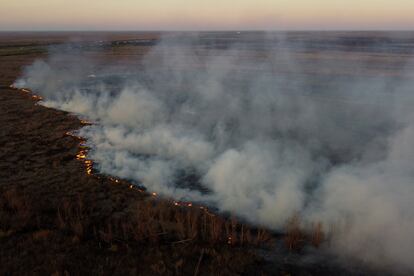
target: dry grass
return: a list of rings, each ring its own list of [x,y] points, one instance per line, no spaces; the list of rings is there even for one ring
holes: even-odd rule
[[[144,197],[120,216],[113,217],[111,216],[104,220],[94,221],[91,216],[91,208],[86,204],[81,196],[64,199],[58,207],[54,219],[56,229],[72,236],[74,240],[80,241],[91,238],[104,243],[110,247],[116,244],[127,245],[131,243],[148,244],[166,244],[175,245],[193,243],[214,246],[236,246],[251,247],[271,245],[275,240],[275,236],[268,230],[255,228],[239,222],[235,217],[226,218],[210,212],[202,206],[175,205],[174,202],[159,199],[149,196]],[[15,189],[11,189],[2,194],[0,214],[0,229],[2,237],[9,237],[12,233],[28,227],[35,228],[36,220],[32,214],[29,198]],[[307,245],[318,247],[323,243],[326,237],[321,223],[315,223],[305,231],[302,226],[299,215],[295,215],[287,222],[283,239],[285,246],[290,250],[300,250]],[[47,239],[51,230],[39,228],[33,230],[33,240]]]
[[[52,232],[50,230],[44,229],[43,230],[39,230],[33,233],[33,235],[32,235],[34,240],[39,240],[43,239],[44,240],[48,238],[51,234]]]
[[[235,218],[225,219],[217,215],[210,213],[207,209],[194,206],[190,207],[176,206],[166,201],[155,200],[148,197],[148,199],[138,202],[131,212],[120,219],[107,221],[102,230],[99,230],[99,238],[108,243],[123,241],[124,242],[153,243],[167,243],[171,244],[192,243],[215,245],[248,246],[260,246],[272,240],[271,233],[263,229],[258,229],[252,230],[246,225],[239,223]]]
[[[256,258],[249,250],[239,251],[228,246],[227,241],[228,236],[237,241],[242,240],[241,233],[246,237],[246,230],[240,233],[239,229],[247,229],[247,225],[242,227],[235,219],[227,220],[197,207],[190,208],[175,206],[173,203],[148,197],[139,201],[122,216],[110,216],[105,220],[96,220],[92,214],[93,207],[86,203],[85,199],[79,196],[64,199],[53,213],[43,213],[42,217],[52,216],[51,224],[43,223],[37,224],[37,218],[31,214],[37,211],[21,191],[12,190],[1,193],[0,207],[0,240],[4,243],[14,240],[10,245],[24,252],[18,257],[6,256],[3,253],[2,258],[8,258],[7,268],[0,268],[0,274],[6,271],[29,271],[29,267],[41,267],[40,274],[67,275],[82,275],[87,272],[98,275],[114,274],[119,275],[132,274],[159,275],[174,275],[192,274],[196,271],[216,275],[224,270],[228,274],[236,274],[255,262]],[[24,258],[24,269],[20,264]],[[15,241],[20,241],[23,247]],[[107,273],[106,268],[112,269]],[[61,254],[67,251],[67,255]]]
[[[325,235],[323,229],[322,223],[320,222],[319,222],[315,224],[314,223],[311,235],[311,243],[314,247],[318,247],[322,244],[325,239]]]
[[[178,206],[167,200],[162,200],[148,196],[138,201],[121,216],[110,217],[102,221],[93,221],[90,208],[86,204],[81,196],[64,199],[58,207],[54,219],[56,229],[62,231],[79,241],[92,238],[110,246],[117,244],[127,245],[131,243],[150,244],[167,244],[176,245],[186,243],[193,243],[209,245],[244,246],[250,247],[271,245],[275,239],[274,235],[266,229],[254,228],[248,225],[241,223],[234,217],[226,218],[210,212],[202,206]],[[30,202],[26,196],[13,189],[3,193],[2,197],[0,214],[1,236],[8,236],[12,233],[29,225],[33,227],[35,220],[32,216]],[[283,239],[285,246],[290,250],[299,250],[308,245],[319,247],[325,239],[322,223],[316,223],[311,226],[309,232],[302,229],[299,215],[295,215],[287,222]],[[50,233],[50,229],[39,229],[33,232],[33,240],[46,239]],[[11,232],[8,228],[13,228]]]
[[[1,197],[0,204],[1,209],[0,214],[0,229],[8,229],[10,228],[14,230],[19,231],[29,226],[32,216],[31,204],[27,196],[20,192],[16,189],[11,189],[4,192]]]
[[[323,228],[322,222],[314,223],[307,227],[301,226],[301,221],[299,215],[295,215],[287,222],[285,235],[284,238],[284,242],[287,248],[292,251],[296,251],[301,250],[304,246],[309,245],[318,248],[325,240],[325,234]]]
[[[296,215],[290,219],[287,224],[286,229],[286,234],[284,240],[286,247],[290,250],[296,250],[300,249],[304,246],[305,242],[305,236],[300,226],[300,220],[298,215]]]
[[[68,200],[64,200],[60,207],[58,208],[57,215],[56,219],[58,228],[63,230],[70,231],[76,235],[80,239],[82,239],[84,235],[89,224],[89,220],[87,212],[85,211],[83,202],[81,197],[79,195],[77,199],[74,203]]]

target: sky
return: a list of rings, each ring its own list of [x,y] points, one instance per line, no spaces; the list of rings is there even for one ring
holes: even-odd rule
[[[337,30],[414,30],[414,0],[85,0],[0,0],[0,30],[154,30]]]

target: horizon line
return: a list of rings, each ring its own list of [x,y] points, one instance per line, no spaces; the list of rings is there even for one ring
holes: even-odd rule
[[[143,32],[147,33],[152,32],[414,32],[414,28],[412,29],[283,29],[277,30],[255,29],[224,29],[188,30],[179,30],[181,29],[173,30],[164,30],[158,29],[150,30],[152,29],[142,30],[128,30],[122,29],[112,30],[98,29],[100,30],[86,29],[73,29],[49,30],[45,29],[35,30],[28,30],[24,29],[14,30],[0,30],[0,32]]]

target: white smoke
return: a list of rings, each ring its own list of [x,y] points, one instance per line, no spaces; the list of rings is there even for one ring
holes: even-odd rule
[[[201,38],[187,36],[180,41],[169,38],[162,41],[135,66],[97,66],[78,53],[74,55],[69,51],[54,53],[45,61],[38,61],[26,68],[24,76],[16,81],[16,86],[31,88],[45,98],[45,105],[74,112],[97,123],[80,131],[93,149],[91,157],[98,162],[99,171],[135,181],[156,192],[179,199],[200,201],[213,205],[222,211],[230,211],[254,223],[263,224],[274,229],[281,229],[289,218],[299,213],[305,222],[322,221],[325,226],[335,226],[330,246],[338,252],[353,256],[374,264],[405,270],[414,270],[414,143],[413,80],[407,77],[404,63],[397,68],[404,77],[392,78],[372,72],[375,65],[354,59],[340,59],[331,51],[309,51],[306,41],[293,46],[287,41],[274,37],[222,46],[219,40],[209,44]],[[184,180],[193,175],[192,182]]]

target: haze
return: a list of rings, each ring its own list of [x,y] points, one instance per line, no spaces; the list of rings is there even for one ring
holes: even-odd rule
[[[198,0],[189,1],[185,0],[144,1],[124,0],[120,1],[110,0],[92,0],[88,1],[74,0],[28,0],[24,1],[6,0],[0,0],[0,30],[6,31],[27,30],[154,30],[336,30],[412,30],[414,26],[414,2],[410,0],[396,0],[392,1],[380,0],[260,0],[253,1],[243,0],[212,0],[208,1]]]

